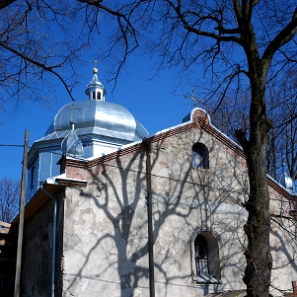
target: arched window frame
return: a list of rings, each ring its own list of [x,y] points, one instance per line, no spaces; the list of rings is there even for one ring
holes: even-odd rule
[[[198,168],[209,169],[209,154],[208,149],[204,144],[200,142],[197,142],[192,145],[192,164],[193,168],[198,169]]]
[[[199,230],[193,234],[192,241],[192,245],[191,247],[192,251],[191,255],[192,271],[192,279],[194,283],[214,283],[221,284],[221,269],[220,264],[219,243],[218,236],[213,233],[214,232],[209,231],[205,231]],[[196,240],[201,236],[205,239],[207,246],[207,257],[202,260],[207,261],[207,267],[203,272],[199,271],[198,267],[201,266],[199,262],[200,260],[199,256],[196,250]],[[207,269],[208,273],[205,273],[206,269]],[[202,264],[205,265],[205,263]]]

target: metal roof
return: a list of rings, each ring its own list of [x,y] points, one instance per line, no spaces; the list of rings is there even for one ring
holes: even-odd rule
[[[89,134],[93,134],[104,137],[126,140],[127,141],[138,141],[149,135],[149,134],[142,124],[138,122],[130,112],[124,107],[120,105],[104,101],[90,100],[91,101],[76,102],[65,105],[56,115],[53,122],[45,133],[45,137],[44,137],[38,141],[42,141],[51,140],[65,137],[70,129],[70,121],[74,119],[75,125],[75,131],[78,136]]]

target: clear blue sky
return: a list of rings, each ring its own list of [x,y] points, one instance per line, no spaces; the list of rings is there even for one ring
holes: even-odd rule
[[[106,83],[108,70],[102,60],[99,65],[99,79],[104,85],[107,91],[106,101],[123,105],[143,124],[151,135],[161,130],[181,123],[183,117],[190,112],[192,105],[190,99],[186,99],[183,95],[190,95],[192,86],[186,84],[178,85],[178,75],[172,70],[163,72],[152,80],[150,80],[154,73],[151,62],[145,58],[140,56],[136,56],[134,61],[129,61],[119,78],[116,88],[112,94],[113,83]],[[34,141],[42,138],[44,134],[58,110],[71,101],[61,84],[56,84],[56,103],[54,101],[47,106],[37,102],[26,101],[19,104],[14,111],[11,107],[1,116],[0,133],[1,144],[23,145],[25,130],[29,129],[29,145],[32,145]],[[23,148],[7,147],[0,146],[0,178],[9,177],[16,179],[21,178],[23,152]],[[93,75],[92,71],[93,65],[91,60],[89,64],[76,70],[82,77],[80,84],[73,90],[73,94],[77,101],[81,101],[88,100],[84,92]]]

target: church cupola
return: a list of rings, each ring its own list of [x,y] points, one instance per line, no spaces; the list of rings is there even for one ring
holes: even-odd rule
[[[90,100],[106,101],[105,100],[106,91],[102,83],[99,81],[98,76],[98,70],[99,69],[95,68],[93,70],[94,75],[87,88],[85,92],[89,99]]]
[[[294,194],[295,194],[295,186],[294,181],[285,171],[285,163],[283,163],[283,172],[280,177],[279,179],[279,183],[288,191]]]
[[[63,140],[61,144],[61,151],[63,156],[78,157],[83,157],[84,153],[84,151],[83,146],[81,141],[77,135],[74,129],[74,123],[73,119],[70,123],[71,125],[71,129],[70,131]]]

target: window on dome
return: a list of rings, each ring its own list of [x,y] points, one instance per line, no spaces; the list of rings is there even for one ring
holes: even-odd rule
[[[92,92],[92,99],[95,100],[96,98],[96,93],[94,92]]]
[[[101,100],[101,93],[99,92],[97,92],[97,100]]]
[[[197,142],[192,146],[192,164],[194,168],[200,168],[209,169],[209,156],[208,149],[203,143]]]
[[[34,186],[34,181],[35,171],[35,167],[33,166],[31,170],[30,180],[31,178],[30,185],[32,189]]]

